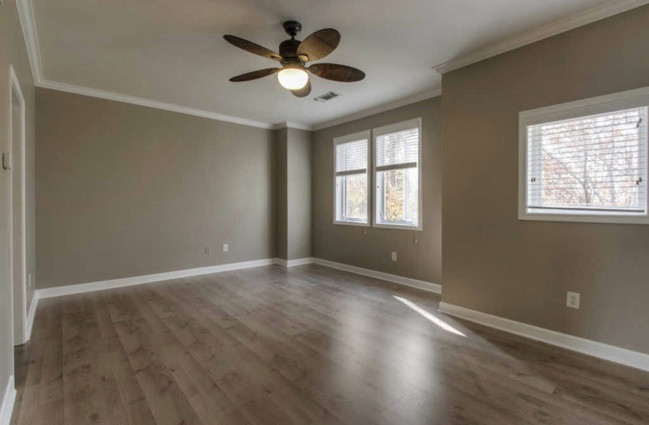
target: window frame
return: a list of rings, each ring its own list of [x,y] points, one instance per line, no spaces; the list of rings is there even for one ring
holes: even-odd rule
[[[649,171],[649,146],[645,147],[647,165],[643,176],[646,202],[644,214],[595,211],[584,213],[576,209],[571,212],[558,213],[550,211],[546,213],[530,212],[528,205],[528,184],[530,177],[528,173],[528,126],[571,119],[641,107],[649,108],[649,87],[606,95],[519,112],[519,136],[518,219],[530,221],[546,221],[625,224],[649,224],[649,186],[647,182]]]
[[[333,139],[333,164],[332,168],[333,172],[333,224],[363,227],[371,227],[371,211],[372,199],[370,191],[371,185],[370,167],[371,155],[371,130],[364,130],[359,132],[337,137]],[[367,141],[367,162],[365,171],[367,183],[366,182],[367,198],[367,218],[366,222],[346,221],[341,221],[337,219],[338,208],[337,173],[336,169],[337,157],[337,145],[364,139]]]
[[[413,119],[375,128],[372,131],[372,196],[373,200],[372,207],[372,217],[373,227],[388,229],[423,231],[423,217],[422,158],[422,119],[419,117]],[[380,223],[378,218],[379,210],[379,201],[377,193],[378,187],[378,172],[388,170],[383,170],[377,171],[375,153],[377,150],[377,138],[383,135],[411,129],[416,127],[418,130],[418,156],[417,160],[418,194],[418,222],[416,226],[408,224],[398,224],[392,223],[388,224]],[[399,170],[399,165],[394,168]]]

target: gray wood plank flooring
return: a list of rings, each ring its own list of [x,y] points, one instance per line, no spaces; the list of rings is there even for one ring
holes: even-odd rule
[[[291,269],[270,266],[44,300],[39,303],[31,341],[16,351],[18,393],[12,425],[151,424],[167,425],[216,424],[224,425],[317,424],[347,425],[426,424],[649,424],[649,374],[444,316],[437,311],[439,296],[311,264]]]

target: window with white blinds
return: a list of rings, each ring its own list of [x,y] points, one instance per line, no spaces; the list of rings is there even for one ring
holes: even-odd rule
[[[366,131],[334,139],[334,171],[335,177],[334,222],[343,224],[368,225],[368,191],[369,184],[368,173],[368,149],[370,134]]]
[[[628,103],[618,100],[612,102],[603,97],[579,106],[585,114],[579,115],[579,109],[569,108],[565,113],[570,117],[562,119],[561,112],[552,115],[552,119],[524,126],[525,146],[524,164],[525,176],[524,210],[521,218],[559,219],[573,221],[622,222],[644,222],[647,218],[647,102],[638,102],[637,98]]]
[[[374,174],[376,190],[375,195],[375,226],[380,227],[389,227],[421,229],[421,185],[420,160],[421,138],[421,119],[416,119],[380,128],[374,129]]]

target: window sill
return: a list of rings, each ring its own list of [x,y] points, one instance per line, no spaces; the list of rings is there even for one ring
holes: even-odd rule
[[[369,223],[365,223],[348,221],[338,221],[334,220],[333,224],[336,225],[342,225],[360,227],[370,227],[370,225]]]
[[[522,221],[543,221],[566,222],[594,223],[607,224],[649,224],[649,215],[629,214],[618,214],[612,215],[600,213],[601,214],[593,213],[588,214],[574,213],[565,213],[561,214],[547,213],[519,212],[518,219]]]
[[[388,224],[374,223],[373,227],[378,228],[380,228],[402,230],[420,231],[423,229],[422,228],[421,224],[417,226],[412,225],[408,225]]]

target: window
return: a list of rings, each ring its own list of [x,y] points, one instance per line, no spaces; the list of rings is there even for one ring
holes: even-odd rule
[[[421,229],[421,178],[420,157],[421,135],[421,119],[416,119],[372,130],[374,141],[375,207],[375,227],[410,228]]]
[[[519,201],[519,219],[629,223],[649,223],[647,212],[647,107],[649,103],[649,90],[641,89],[537,110],[524,112],[520,114],[521,126]]]
[[[362,132],[334,139],[334,164],[335,180],[334,223],[369,226],[368,214],[369,198],[368,159],[369,131]]]

